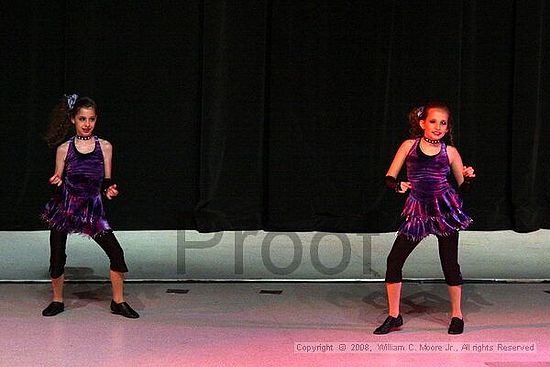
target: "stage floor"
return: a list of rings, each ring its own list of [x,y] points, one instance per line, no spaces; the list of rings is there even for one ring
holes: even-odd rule
[[[511,284],[493,283],[469,283],[464,286],[463,307],[466,325],[464,335],[447,335],[448,315],[448,300],[445,283],[411,282],[404,284],[402,306],[404,325],[401,330],[382,336],[372,335],[373,329],[386,318],[386,307],[383,283],[374,282],[362,283],[237,283],[127,282],[125,299],[142,315],[136,321],[109,313],[110,284],[101,282],[83,283],[66,283],[65,296],[66,311],[54,317],[43,317],[40,312],[50,301],[49,283],[0,283],[0,366],[57,366],[278,366],[464,366],[505,367],[550,366],[550,283]]]

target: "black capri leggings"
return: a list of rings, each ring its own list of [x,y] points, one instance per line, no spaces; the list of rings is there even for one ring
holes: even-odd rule
[[[50,231],[50,266],[49,271],[51,278],[55,279],[64,274],[64,269],[66,261],[66,249],[67,233],[53,229]],[[123,250],[111,230],[100,234],[94,237],[93,238],[106,253],[110,261],[110,269],[119,272],[129,272],[125,262]]]
[[[458,262],[458,232],[454,232],[450,235],[446,236],[437,236],[438,240],[439,254],[440,260],[446,283],[451,286],[459,285],[463,284],[463,280]],[[385,281],[388,283],[397,283],[402,281],[402,269],[406,260],[420,241],[415,241],[408,239],[402,235],[398,235],[388,256],[387,261],[387,265]]]

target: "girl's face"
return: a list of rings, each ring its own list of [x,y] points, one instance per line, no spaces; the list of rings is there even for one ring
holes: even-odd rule
[[[88,137],[92,135],[94,130],[97,117],[94,108],[81,107],[77,112],[73,118],[71,119],[73,124],[75,125],[76,134],[83,137]]]
[[[448,131],[448,120],[449,116],[447,112],[443,109],[437,108],[430,108],[427,113],[426,120],[420,120],[420,126],[424,131],[424,137],[434,140],[439,140],[443,138]]]

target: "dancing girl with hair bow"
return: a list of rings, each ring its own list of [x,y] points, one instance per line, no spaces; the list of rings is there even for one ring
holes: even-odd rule
[[[97,105],[91,98],[78,96],[74,94],[64,97],[54,110],[45,139],[50,147],[57,146],[55,165],[55,171],[49,182],[56,187],[56,193],[46,206],[41,218],[50,228],[50,273],[53,294],[52,301],[42,312],[43,316],[54,316],[64,311],[63,290],[67,235],[71,233],[77,233],[93,238],[106,253],[110,261],[110,277],[112,288],[111,312],[130,318],[138,318],[139,314],[125,302],[123,289],[124,275],[128,270],[125,261],[123,251],[105,217],[102,196],[110,200],[118,195],[117,185],[111,179],[112,146],[108,141],[99,138],[93,134],[97,119]],[[72,124],[76,134],[67,141],[64,140]]]
[[[449,108],[445,104],[432,102],[423,107],[413,109],[409,114],[412,137],[401,144],[389,168],[385,178],[385,186],[398,193],[403,194],[410,190],[402,214],[405,219],[398,232],[397,237],[387,258],[387,268],[385,277],[389,314],[385,321],[373,333],[378,334],[385,334],[398,329],[403,325],[403,319],[400,313],[400,301],[402,282],[402,268],[407,258],[422,239],[431,234],[437,236],[439,248],[439,255],[450,298],[451,308],[451,319],[448,330],[448,334],[461,334],[465,328],[461,308],[461,297],[463,280],[458,262],[458,231],[467,228],[473,220],[462,209],[462,201],[448,179],[452,172],[461,193],[470,190],[472,181],[475,176],[473,168],[464,166],[458,150],[452,146],[452,122]],[[398,181],[397,177],[404,163],[407,170],[407,181]]]

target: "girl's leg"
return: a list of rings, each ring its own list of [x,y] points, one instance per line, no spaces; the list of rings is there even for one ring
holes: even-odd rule
[[[97,235],[94,239],[104,251],[107,255],[110,261],[110,276],[112,287],[113,299],[116,303],[120,303],[124,302],[124,297],[123,293],[124,289],[124,273],[128,271],[124,258],[124,253],[119,243],[113,233],[110,231]]]
[[[400,312],[400,299],[402,283],[402,268],[407,258],[420,241],[412,241],[401,235],[396,238],[389,255],[387,259],[386,282],[386,288],[388,304],[388,311],[389,315],[386,319],[374,332],[374,334],[386,334],[402,326],[403,322]]]
[[[116,303],[120,303],[124,302],[124,273],[110,270],[110,278],[112,286],[112,300]]]
[[[57,278],[53,278],[51,279],[52,291],[52,301],[55,302],[64,302],[63,290],[64,282],[64,275],[62,275]]]
[[[128,271],[124,258],[124,254],[121,247],[113,233],[109,231],[94,237],[94,239],[106,253],[110,260],[110,276],[112,287],[112,300],[110,306],[112,313],[121,315],[128,318],[139,318],[139,314],[128,305],[124,300],[124,273]]]
[[[400,306],[400,299],[402,284],[402,269],[407,258],[412,252],[419,242],[408,239],[404,236],[400,235],[395,240],[387,260],[386,276],[385,278],[387,295],[388,299],[389,315],[396,318],[399,314]]]
[[[464,324],[463,317],[461,309],[461,299],[462,287],[461,285],[453,286],[449,285],[448,288],[451,304],[451,320],[448,329],[448,334],[462,334],[464,330]]]
[[[51,278],[53,295],[52,300],[55,302],[63,302],[64,269],[66,261],[66,249],[67,233],[53,229],[50,232],[50,266],[49,270]]]
[[[455,232],[448,236],[438,236],[439,248],[439,254],[443,271],[448,288],[451,306],[451,317],[457,317],[462,319],[461,302],[461,297],[463,280],[458,262],[458,232]]]
[[[458,285],[459,286],[448,286],[448,291],[450,299],[451,305],[451,317],[456,317],[462,319],[463,317],[461,309],[461,302],[462,286]]]
[[[50,266],[49,271],[51,279],[52,293],[52,301],[42,312],[42,316],[54,316],[64,311],[63,295],[64,275],[64,268],[66,260],[66,255],[65,251],[66,247],[67,233],[52,229],[50,232]]]
[[[402,285],[402,281],[397,283],[386,283],[386,287],[388,306],[388,315],[394,317],[398,317],[400,313],[400,298]]]
[[[448,289],[451,305],[451,321],[449,325],[448,332],[450,334],[462,334],[464,329],[464,323],[461,308],[461,298],[463,281],[458,262],[458,232],[454,232],[453,234],[443,237],[438,236],[439,244],[439,251],[441,263]]]

